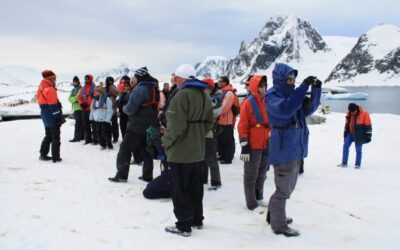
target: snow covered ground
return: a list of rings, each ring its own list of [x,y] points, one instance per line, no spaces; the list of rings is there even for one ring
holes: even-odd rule
[[[141,172],[141,167],[132,166],[128,183],[124,184],[111,183],[106,178],[115,174],[115,162],[118,146],[112,151],[100,151],[98,146],[87,146],[67,142],[72,138],[73,123],[70,119],[62,128],[61,163],[56,164],[38,161],[39,147],[44,131],[40,120],[25,120],[0,123],[0,249],[296,249],[400,249],[398,233],[400,202],[398,196],[400,173],[398,153],[399,133],[394,132],[400,127],[400,116],[373,113],[373,141],[364,147],[363,165],[360,170],[354,169],[354,146],[350,154],[350,167],[346,169],[335,167],[340,161],[341,155],[344,114],[331,113],[324,124],[310,126],[310,155],[305,162],[305,174],[300,177],[295,191],[287,206],[288,214],[294,218],[293,227],[299,229],[303,235],[297,238],[288,238],[274,235],[265,222],[265,215],[254,214],[245,208],[243,189],[243,168],[239,158],[240,150],[238,144],[233,166],[221,166],[223,188],[217,191],[205,191],[204,200],[205,227],[201,230],[194,230],[191,238],[185,238],[164,232],[164,227],[173,224],[175,220],[171,201],[166,199],[153,201],[144,199],[141,192],[147,184],[137,179]],[[273,173],[270,169],[265,187],[265,198],[269,198],[274,189]],[[155,176],[159,173],[157,162]]]

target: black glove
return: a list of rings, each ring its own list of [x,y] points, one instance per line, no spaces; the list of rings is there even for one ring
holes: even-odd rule
[[[318,79],[316,77],[316,80],[313,85],[312,87],[315,88],[321,88],[322,82]]]
[[[160,112],[159,116],[158,118],[161,125],[166,128],[167,127],[167,123],[166,119],[165,110],[164,112]]]
[[[240,144],[242,148],[240,158],[242,160],[245,162],[251,161],[250,160],[250,146],[247,139],[241,139],[240,142]]]
[[[310,109],[311,107],[311,100],[310,98],[306,96],[303,101],[302,106],[303,109]]]
[[[312,76],[309,76],[305,79],[304,79],[303,83],[305,83],[310,86],[311,85],[313,85],[316,80],[316,77]]]
[[[89,106],[85,103],[84,103],[80,104],[80,105],[82,109],[85,109]]]

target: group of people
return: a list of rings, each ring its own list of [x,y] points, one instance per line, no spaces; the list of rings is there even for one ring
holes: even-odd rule
[[[246,205],[248,209],[257,213],[265,213],[263,207],[267,207],[266,220],[275,234],[282,234],[289,237],[301,235],[298,231],[287,226],[294,220],[286,216],[286,202],[290,197],[295,188],[300,167],[308,152],[308,130],[305,117],[315,112],[320,103],[322,82],[313,76],[309,76],[295,89],[295,84],[298,71],[285,64],[277,63],[272,73],[272,87],[267,90],[267,75],[250,75],[246,82],[247,96],[240,105],[235,90],[227,77],[220,77],[216,84],[211,78],[197,79],[195,69],[189,64],[181,64],[172,75],[171,87],[166,82],[160,92],[158,80],[151,75],[146,67],[138,68],[131,79],[125,75],[116,88],[113,77],[107,77],[105,85],[94,86],[92,75],[85,75],[85,84],[82,88],[77,77],[72,80],[74,86],[69,99],[74,108],[75,128],[73,142],[84,140],[86,144],[100,144],[102,149],[113,148],[112,142],[118,141],[117,107],[119,111],[119,122],[122,138],[116,161],[116,175],[107,179],[113,182],[127,182],[131,162],[143,163],[141,180],[149,182],[143,193],[145,197],[150,199],[171,197],[177,221],[174,226],[165,227],[165,231],[187,237],[191,235],[192,228],[201,229],[203,225],[203,184],[208,183],[208,171],[211,176],[211,190],[216,190],[222,185],[219,164],[231,164],[235,151],[234,129],[239,112],[240,117],[237,127],[241,149],[240,159],[244,161],[244,173],[243,182]],[[46,133],[40,152],[40,160],[62,161],[59,153],[60,137],[60,126],[65,122],[57,96],[55,85],[56,75],[48,70],[42,72],[43,78],[37,94]],[[348,115],[343,152],[348,154],[348,147],[351,142],[362,143],[359,138],[371,131],[369,116],[357,105]],[[276,190],[267,202],[264,198],[264,185],[270,164],[274,169]],[[153,159],[161,160],[162,174],[153,180]],[[52,147],[52,157],[47,156],[50,143]],[[342,164],[347,166],[347,156],[344,155]],[[357,126],[360,120],[365,121],[364,127]],[[306,94],[311,89],[311,95]]]

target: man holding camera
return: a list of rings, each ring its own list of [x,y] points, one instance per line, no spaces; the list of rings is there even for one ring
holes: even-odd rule
[[[305,117],[314,113],[320,104],[321,90],[321,86],[322,82],[313,76],[309,76],[301,83],[299,87],[295,88],[295,81],[298,71],[285,64],[277,63],[272,73],[273,77],[273,87],[268,90],[266,96],[266,104],[269,121],[269,124],[272,128],[269,146],[269,163],[273,165],[274,170],[276,190],[271,197],[269,203],[269,210],[267,214],[267,220],[275,234],[282,234],[288,237],[295,236],[299,236],[300,232],[287,226],[292,220],[286,217],[286,200],[289,199],[295,187],[297,181],[301,160],[307,157],[308,149],[308,137],[309,133],[306,122]],[[310,86],[312,87],[311,94],[311,98],[305,97]]]

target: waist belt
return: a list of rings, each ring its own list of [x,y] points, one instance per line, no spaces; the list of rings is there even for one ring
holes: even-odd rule
[[[285,126],[279,126],[273,125],[272,127],[275,129],[288,130],[286,129],[293,128],[297,128],[301,127],[301,124],[298,122],[294,122],[296,121],[292,122],[288,124]]]

